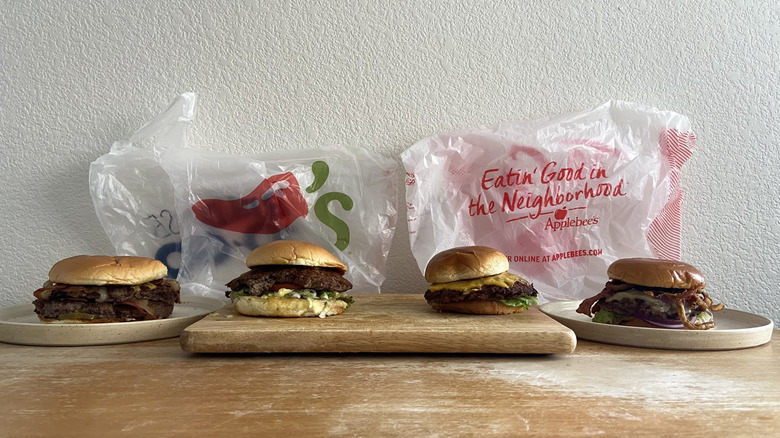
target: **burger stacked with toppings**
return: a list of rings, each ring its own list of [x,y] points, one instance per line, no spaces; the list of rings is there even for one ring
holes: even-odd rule
[[[41,321],[68,323],[96,323],[152,320],[170,317],[175,303],[180,302],[180,288],[176,280],[166,279],[167,267],[159,261],[144,257],[79,255],[59,261],[50,269],[48,281],[39,289],[34,292],[35,311]]]
[[[344,276],[348,267],[332,254],[320,246],[306,242],[289,240],[279,240],[262,245],[247,255],[246,266],[252,269],[226,284],[229,289],[226,294],[232,301],[237,312],[249,316],[282,317],[323,317],[340,314],[353,303],[353,298],[345,292],[351,289],[352,285]]]
[[[617,260],[609,266],[607,274],[610,280],[602,292],[585,300],[579,305],[577,312],[592,317],[592,321],[600,323],[630,325],[661,328],[703,330],[715,328],[713,313],[723,309],[723,303],[715,305],[705,290],[705,280],[701,272],[689,264],[677,261],[646,258],[629,258]]]
[[[435,309],[442,312],[451,312],[475,314],[503,314],[520,313],[532,305],[538,304],[537,292],[533,285],[520,276],[508,272],[509,266],[507,257],[498,250],[483,246],[466,246],[448,249],[437,254],[429,261],[425,271],[425,277],[428,282],[432,283],[424,296],[427,302]]]

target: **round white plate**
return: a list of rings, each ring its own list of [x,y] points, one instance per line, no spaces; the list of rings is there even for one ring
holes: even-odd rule
[[[30,345],[57,346],[75,346],[116,344],[163,339],[179,336],[183,329],[210,313],[222,308],[225,302],[217,299],[199,296],[181,296],[182,302],[175,305],[173,312],[168,318],[157,320],[128,322],[83,324],[44,323],[39,320],[32,304],[21,305],[0,309],[0,342]]]
[[[757,315],[727,308],[714,314],[716,328],[708,330],[699,330],[648,328],[594,323],[588,316],[575,312],[582,300],[551,301],[538,307],[541,311],[574,331],[579,339],[619,345],[650,348],[682,350],[727,350],[753,347],[770,342],[774,325],[771,320]]]

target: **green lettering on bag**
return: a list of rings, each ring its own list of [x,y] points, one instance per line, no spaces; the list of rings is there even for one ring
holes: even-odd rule
[[[315,161],[312,165],[312,172],[315,178],[311,185],[306,188],[306,193],[312,193],[318,190],[323,186],[327,179],[329,175],[329,166],[323,161]]]
[[[342,251],[349,245],[350,239],[350,231],[348,225],[341,219],[336,216],[329,210],[328,206],[331,201],[335,201],[339,202],[342,208],[347,211],[353,209],[353,201],[347,194],[336,192],[330,192],[319,197],[315,203],[314,208],[315,216],[324,224],[336,232],[336,239],[335,246]]]

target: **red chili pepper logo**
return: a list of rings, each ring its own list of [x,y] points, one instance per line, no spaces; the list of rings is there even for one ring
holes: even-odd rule
[[[197,219],[206,224],[213,227],[248,234],[275,234],[288,227],[299,217],[305,217],[308,213],[309,208],[301,192],[298,181],[291,172],[281,174],[269,177],[263,181],[248,195],[236,200],[206,199],[199,201],[191,207]]]

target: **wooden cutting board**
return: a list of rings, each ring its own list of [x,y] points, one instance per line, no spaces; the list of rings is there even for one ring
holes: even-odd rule
[[[237,314],[230,304],[184,329],[180,339],[182,349],[189,352],[204,353],[324,353],[489,353],[542,354],[571,353],[576,345],[576,337],[573,331],[532,307],[520,314],[508,315],[471,315],[437,312],[428,305],[421,294],[368,294],[354,295],[355,303],[341,315],[319,318],[274,318],[248,317]]]

